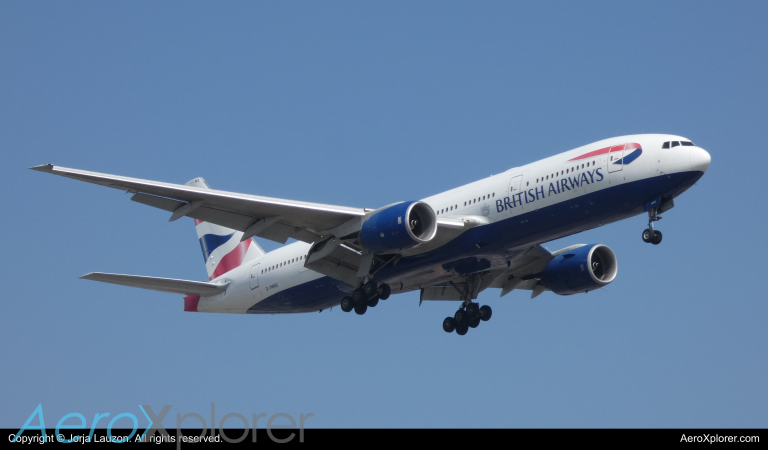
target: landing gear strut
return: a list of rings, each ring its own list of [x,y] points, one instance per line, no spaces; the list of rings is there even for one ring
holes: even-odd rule
[[[656,208],[652,208],[648,211],[649,219],[649,228],[645,229],[642,234],[642,240],[647,243],[651,243],[657,246],[662,240],[662,232],[654,230],[654,223],[662,219],[658,212],[658,207],[654,207]]]
[[[489,320],[492,314],[492,310],[490,306],[486,305],[482,306],[473,302],[468,302],[457,310],[454,317],[446,317],[443,323],[443,330],[449,333],[454,331],[459,335],[465,335],[469,328],[475,328],[479,326],[480,322]]]
[[[376,281],[370,280],[361,284],[358,288],[354,290],[351,296],[345,296],[341,302],[341,307],[342,311],[347,312],[354,310],[357,315],[364,315],[368,308],[372,308],[378,305],[379,300],[385,300],[390,296],[391,288],[386,284],[377,285]]]

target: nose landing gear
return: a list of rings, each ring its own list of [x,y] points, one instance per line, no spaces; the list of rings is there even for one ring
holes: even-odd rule
[[[662,240],[662,232],[654,230],[654,223],[662,219],[663,218],[659,215],[658,208],[650,208],[648,212],[649,218],[649,228],[645,229],[642,234],[642,240],[647,243],[658,245]]]

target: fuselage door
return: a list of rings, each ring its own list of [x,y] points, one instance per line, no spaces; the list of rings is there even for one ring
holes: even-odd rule
[[[521,186],[523,175],[517,175],[512,178],[510,182],[508,195],[511,201],[507,205],[511,205],[515,207],[522,206],[523,199],[522,195],[523,191]]]
[[[623,169],[623,165],[624,145],[620,145],[611,148],[608,154],[608,173],[620,171]]]
[[[250,286],[251,290],[255,289],[259,287],[259,272],[260,264],[256,263],[258,264],[253,265],[250,271]]]

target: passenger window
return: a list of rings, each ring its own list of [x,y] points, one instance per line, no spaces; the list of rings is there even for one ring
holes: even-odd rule
[[[668,141],[666,142],[664,142],[662,146],[662,149],[669,149],[670,147],[670,142]]]
[[[672,141],[671,147],[673,148],[680,145],[678,141]]]
[[[683,141],[680,143],[684,146],[694,146],[694,144],[692,142],[688,141]]]

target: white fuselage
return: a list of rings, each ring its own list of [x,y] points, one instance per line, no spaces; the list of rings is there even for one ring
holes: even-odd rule
[[[581,208],[587,213],[597,197],[592,194],[645,180],[659,180],[677,174],[706,170],[710,156],[683,137],[667,135],[634,135],[603,140],[550,157],[423,199],[437,213],[437,218],[458,219],[474,217],[483,227],[500,222],[512,225],[538,227],[545,231],[549,220],[556,221],[557,215]],[[213,281],[217,282],[230,281],[227,291],[214,297],[202,298],[198,305],[198,311],[213,312],[244,313],[259,303],[276,296],[284,295],[282,303],[291,304],[290,294],[297,297],[295,301],[300,304],[303,296],[312,295],[311,285],[325,276],[304,267],[304,261],[311,245],[303,242],[296,242],[275,250],[230,271]],[[440,251],[440,247],[451,241],[455,236],[448,240],[437,239],[404,252],[404,257]],[[599,222],[585,222],[578,230],[596,227],[627,216],[626,211],[613,217],[600,218]],[[650,201],[655,194],[649,182],[635,188],[648,190],[648,198],[631,207],[640,208],[643,201]],[[563,235],[562,226],[536,241],[552,240]],[[615,199],[609,196],[619,206],[625,191],[616,189]],[[671,148],[662,149],[663,142],[688,142]],[[462,256],[447,252],[444,263]],[[567,211],[550,208],[559,204],[569,204]],[[528,214],[544,210],[552,217]],[[635,158],[625,164],[621,160],[622,156],[628,159]],[[539,224],[526,223],[535,217]],[[637,149],[631,144],[637,144],[641,151],[632,155]],[[289,308],[273,312],[293,312]],[[627,150],[616,149],[623,144]],[[614,150],[600,152],[608,147]],[[529,242],[525,245],[532,245],[539,242]],[[437,260],[433,259],[430,264],[435,265]]]

